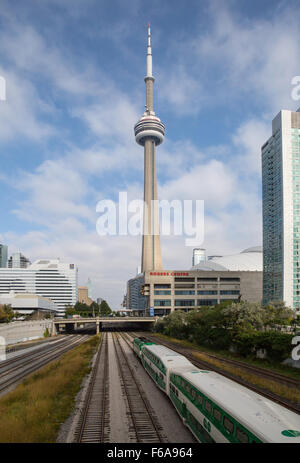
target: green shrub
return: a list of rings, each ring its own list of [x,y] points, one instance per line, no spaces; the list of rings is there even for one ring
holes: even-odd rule
[[[281,361],[290,356],[291,348],[291,342],[293,335],[279,332],[277,331],[270,331],[262,332],[254,331],[249,333],[243,332],[236,334],[233,340],[233,342],[236,346],[240,354],[246,357],[253,355],[258,349],[266,349],[267,353],[267,356],[270,360]]]

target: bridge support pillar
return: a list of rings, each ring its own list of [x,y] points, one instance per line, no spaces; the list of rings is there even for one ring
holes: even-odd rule
[[[99,334],[99,330],[100,332],[99,328],[99,324],[100,324],[98,320],[96,323],[96,334]]]
[[[56,336],[57,334],[57,328],[55,323],[53,321],[52,324],[51,336]]]

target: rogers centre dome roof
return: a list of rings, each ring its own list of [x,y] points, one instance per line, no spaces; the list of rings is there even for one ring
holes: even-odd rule
[[[263,271],[263,254],[261,246],[256,246],[248,248],[237,254],[219,257],[213,257],[206,261],[200,263],[192,267],[191,270],[197,270],[212,271],[216,270],[227,271]]]

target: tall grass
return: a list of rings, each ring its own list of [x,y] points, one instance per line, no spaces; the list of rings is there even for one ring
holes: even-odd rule
[[[95,336],[86,342],[63,355],[59,360],[52,362],[27,378],[11,392],[0,398],[0,443],[30,443],[55,442],[60,427],[70,414],[74,405],[76,395],[80,389],[83,377],[90,371],[90,361],[99,341],[99,336]]]

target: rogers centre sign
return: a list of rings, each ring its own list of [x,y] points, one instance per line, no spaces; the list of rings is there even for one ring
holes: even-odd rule
[[[189,273],[187,272],[150,272],[150,275],[159,276],[189,276]]]

